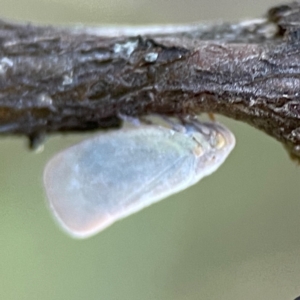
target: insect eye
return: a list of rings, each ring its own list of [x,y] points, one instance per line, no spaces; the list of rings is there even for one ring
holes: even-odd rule
[[[217,132],[219,133],[216,133],[215,138],[215,148],[219,150],[219,149],[223,148],[226,142],[224,137],[221,133]]]
[[[211,147],[217,150],[218,150],[222,149],[225,145],[226,144],[226,140],[224,136],[219,132],[214,131],[214,132],[211,133],[209,141]]]

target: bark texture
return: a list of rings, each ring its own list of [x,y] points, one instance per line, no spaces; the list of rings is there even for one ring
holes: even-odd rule
[[[221,114],[234,119],[243,121],[267,133],[282,143],[293,158],[300,160],[300,1],[272,8],[263,18],[232,24],[227,23],[160,27],[84,28],[86,27],[62,28],[37,26],[29,24],[17,24],[6,21],[0,21],[0,133],[25,135],[29,137],[33,147],[46,133],[57,132],[91,130],[118,127],[122,121],[121,115],[139,117],[154,113],[179,117],[207,112]]]

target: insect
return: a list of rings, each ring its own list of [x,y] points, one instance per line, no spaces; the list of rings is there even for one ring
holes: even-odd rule
[[[95,234],[117,221],[173,194],[185,189],[216,170],[225,160],[235,145],[235,139],[232,133],[225,127],[215,122],[201,123],[198,121],[181,126],[181,131],[157,125],[143,125],[133,128],[119,130],[98,135],[71,147],[54,156],[47,165],[44,172],[44,184],[51,211],[63,229],[73,237],[86,238]]]

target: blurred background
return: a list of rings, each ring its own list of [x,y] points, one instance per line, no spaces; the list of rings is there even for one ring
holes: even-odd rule
[[[249,300],[270,299],[274,300],[293,299],[300,294],[300,167],[292,162],[280,144],[264,134],[242,123],[218,117],[219,121],[227,125],[236,134],[237,146],[225,164],[215,173],[194,186],[114,225],[102,233],[90,239],[81,241],[71,239],[57,227],[47,209],[42,181],[43,168],[50,157],[60,150],[81,140],[89,135],[77,135],[53,136],[48,139],[44,152],[38,154],[28,151],[25,138],[0,137],[0,298],[12,300],[18,299],[55,299],[90,300],[99,299],[146,300],[155,299],[174,300],[213,299],[231,300],[238,299]],[[94,24],[100,23],[121,24],[179,23],[222,19],[232,21],[249,17],[260,17],[271,5],[276,5],[280,1],[214,0],[109,0],[0,0],[1,17],[10,19],[44,23],[69,25],[73,23]]]

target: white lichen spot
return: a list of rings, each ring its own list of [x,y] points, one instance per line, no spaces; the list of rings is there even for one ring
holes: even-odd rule
[[[6,57],[2,57],[4,58],[1,58],[0,63],[0,73],[1,75],[5,75],[7,71],[7,70],[13,66],[13,61],[10,59]]]
[[[37,99],[39,106],[43,107],[47,107],[52,106],[53,102],[53,99],[46,93],[42,93],[38,95]]]
[[[269,56],[266,51],[264,51],[260,54],[260,58],[259,56],[260,60],[268,60],[269,58]]]
[[[119,54],[124,55],[127,57],[129,57],[137,47],[138,45],[138,40],[134,41],[132,41],[121,44],[117,43],[118,44],[115,44],[113,49],[115,54]]]
[[[294,139],[295,138],[299,139],[300,137],[300,128],[299,127],[297,128],[293,130],[292,129],[291,135]]]
[[[251,107],[255,105],[256,103],[256,101],[254,99],[250,98],[249,105]]]
[[[271,38],[277,34],[278,33],[278,29],[277,24],[270,23],[266,23],[265,25],[258,29],[258,33],[264,35],[267,39]]]
[[[158,53],[152,52],[151,53],[147,53],[144,57],[145,61],[151,63],[151,62],[155,62],[156,61],[158,57]]]
[[[71,74],[67,74],[69,75],[65,75],[64,74],[63,79],[62,85],[69,85],[73,83],[73,78]]]
[[[257,19],[245,20],[244,21],[237,23],[239,24],[234,24],[235,27],[242,27],[251,28],[249,29],[253,28],[253,29],[257,28],[257,25],[261,25],[267,22],[266,21],[264,18],[259,18],[261,19]]]

